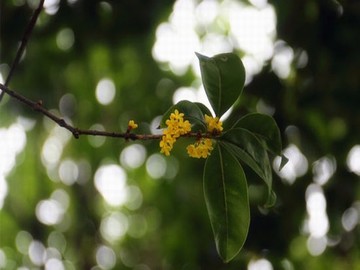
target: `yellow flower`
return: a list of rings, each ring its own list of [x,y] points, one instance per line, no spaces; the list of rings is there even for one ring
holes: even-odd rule
[[[138,123],[137,125],[134,120],[130,120],[128,123],[128,130],[136,129],[138,127]]]
[[[199,158],[207,158],[210,154],[213,149],[212,144],[212,140],[208,138],[203,138],[193,144],[191,144],[187,147],[187,151],[190,157]]]
[[[175,143],[177,138],[191,131],[191,125],[189,121],[188,120],[184,120],[184,114],[179,112],[178,110],[175,110],[174,113],[171,113],[170,118],[165,122],[168,128],[164,129],[162,138],[160,142],[160,148],[161,148],[160,152],[166,154],[164,155],[169,156],[174,144]]]
[[[161,151],[159,151],[167,156],[169,156],[174,144],[176,140],[177,139],[169,134],[167,130],[164,130],[164,134],[160,142]]]
[[[215,134],[220,134],[223,129],[222,124],[218,117],[212,117],[205,114],[205,121],[207,125],[208,128],[208,132]]]

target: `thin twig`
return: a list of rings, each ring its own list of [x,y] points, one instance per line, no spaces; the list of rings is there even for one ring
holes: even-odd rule
[[[128,140],[158,140],[162,138],[163,134],[136,134],[128,132],[123,133],[117,132],[111,132],[96,130],[90,130],[80,129],[73,126],[69,124],[62,118],[55,115],[48,110],[43,106],[42,101],[35,102],[2,84],[0,84],[0,89],[7,94],[13,98],[26,105],[34,110],[39,112],[56,123],[60,126],[66,129],[71,132],[76,139],[77,139],[82,135],[100,136],[118,138],[122,138]],[[182,135],[182,137],[209,138],[213,138],[217,137],[207,133],[200,133],[193,132]]]
[[[27,44],[33,29],[35,25],[39,15],[43,7],[44,1],[45,0],[40,0],[39,4],[37,8],[34,12],[28,25],[23,35],[19,49],[18,49],[14,60],[12,64],[4,85],[8,86],[16,68],[22,56]],[[0,103],[4,95],[5,91],[0,92]]]

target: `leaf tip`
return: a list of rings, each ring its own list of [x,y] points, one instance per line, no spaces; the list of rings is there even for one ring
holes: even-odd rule
[[[197,52],[195,52],[195,54],[198,58],[200,61],[208,61],[210,58]]]
[[[281,160],[279,168],[279,171],[281,171],[285,165],[286,165],[289,160],[285,155],[281,155]]]
[[[268,198],[264,206],[266,208],[270,208],[274,206],[276,202],[277,197],[274,191],[272,190],[271,190],[268,196]]]

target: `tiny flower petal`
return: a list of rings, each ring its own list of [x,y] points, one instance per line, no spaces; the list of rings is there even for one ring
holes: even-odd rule
[[[213,149],[212,144],[212,140],[208,138],[202,138],[201,140],[196,142],[195,144],[191,144],[187,147],[187,151],[190,157],[199,158],[207,158],[210,154]]]
[[[178,113],[180,112],[176,109],[172,114],[171,112],[169,119],[166,120],[165,123],[167,127],[163,132],[162,140],[160,142],[161,153],[163,153],[168,156],[173,147],[173,145],[176,141],[177,138],[191,131],[191,124],[188,120],[184,120],[184,114],[182,113]]]
[[[205,121],[207,125],[208,129],[208,132],[213,133],[221,133],[223,129],[222,124],[218,117],[212,117],[205,114]]]
[[[134,120],[130,120],[128,123],[128,128],[129,130],[134,129],[136,129],[138,127],[138,123],[137,125]]]

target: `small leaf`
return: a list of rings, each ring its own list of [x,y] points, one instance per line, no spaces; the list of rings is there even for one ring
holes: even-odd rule
[[[160,123],[160,127],[162,128],[166,128],[166,124],[165,123],[167,119],[169,119],[170,115],[177,109],[180,113],[184,113],[184,118],[185,120],[189,120],[192,125],[193,125],[192,130],[192,131],[196,131],[200,130],[202,131],[206,131],[206,125],[204,121],[204,116],[201,109],[200,109],[198,105],[192,102],[185,100],[183,100],[170,107],[166,113],[163,116]]]
[[[210,103],[216,115],[220,117],[224,113],[231,107],[240,96],[244,86],[245,78],[245,69],[239,57],[233,53],[227,53],[216,55],[212,58],[197,53],[196,54],[199,59],[203,84]]]
[[[273,197],[272,192],[272,172],[270,162],[265,148],[256,136],[249,131],[245,129],[241,128],[234,128],[225,133],[221,138],[224,143],[224,147],[236,157],[239,161],[243,162],[251,168],[257,174],[263,179],[266,184],[268,188],[268,198],[266,206],[271,206],[273,201],[271,197]]]
[[[235,257],[241,249],[247,237],[250,220],[250,214],[248,194],[246,179],[245,175],[241,166],[237,159],[219,143],[214,148],[211,154],[207,159],[204,170],[204,194],[208,212],[214,235],[217,250],[220,256],[226,263]]]
[[[252,113],[246,115],[238,120],[234,125],[233,128],[243,128],[250,131],[263,140],[268,150],[275,154],[280,155],[282,150],[282,146],[280,132],[278,127],[274,119],[270,116],[264,114],[256,113]]]
[[[204,116],[206,113],[206,115],[211,116],[212,114],[208,108],[209,107],[206,107],[203,103],[197,102],[193,103],[196,104],[202,112]]]

